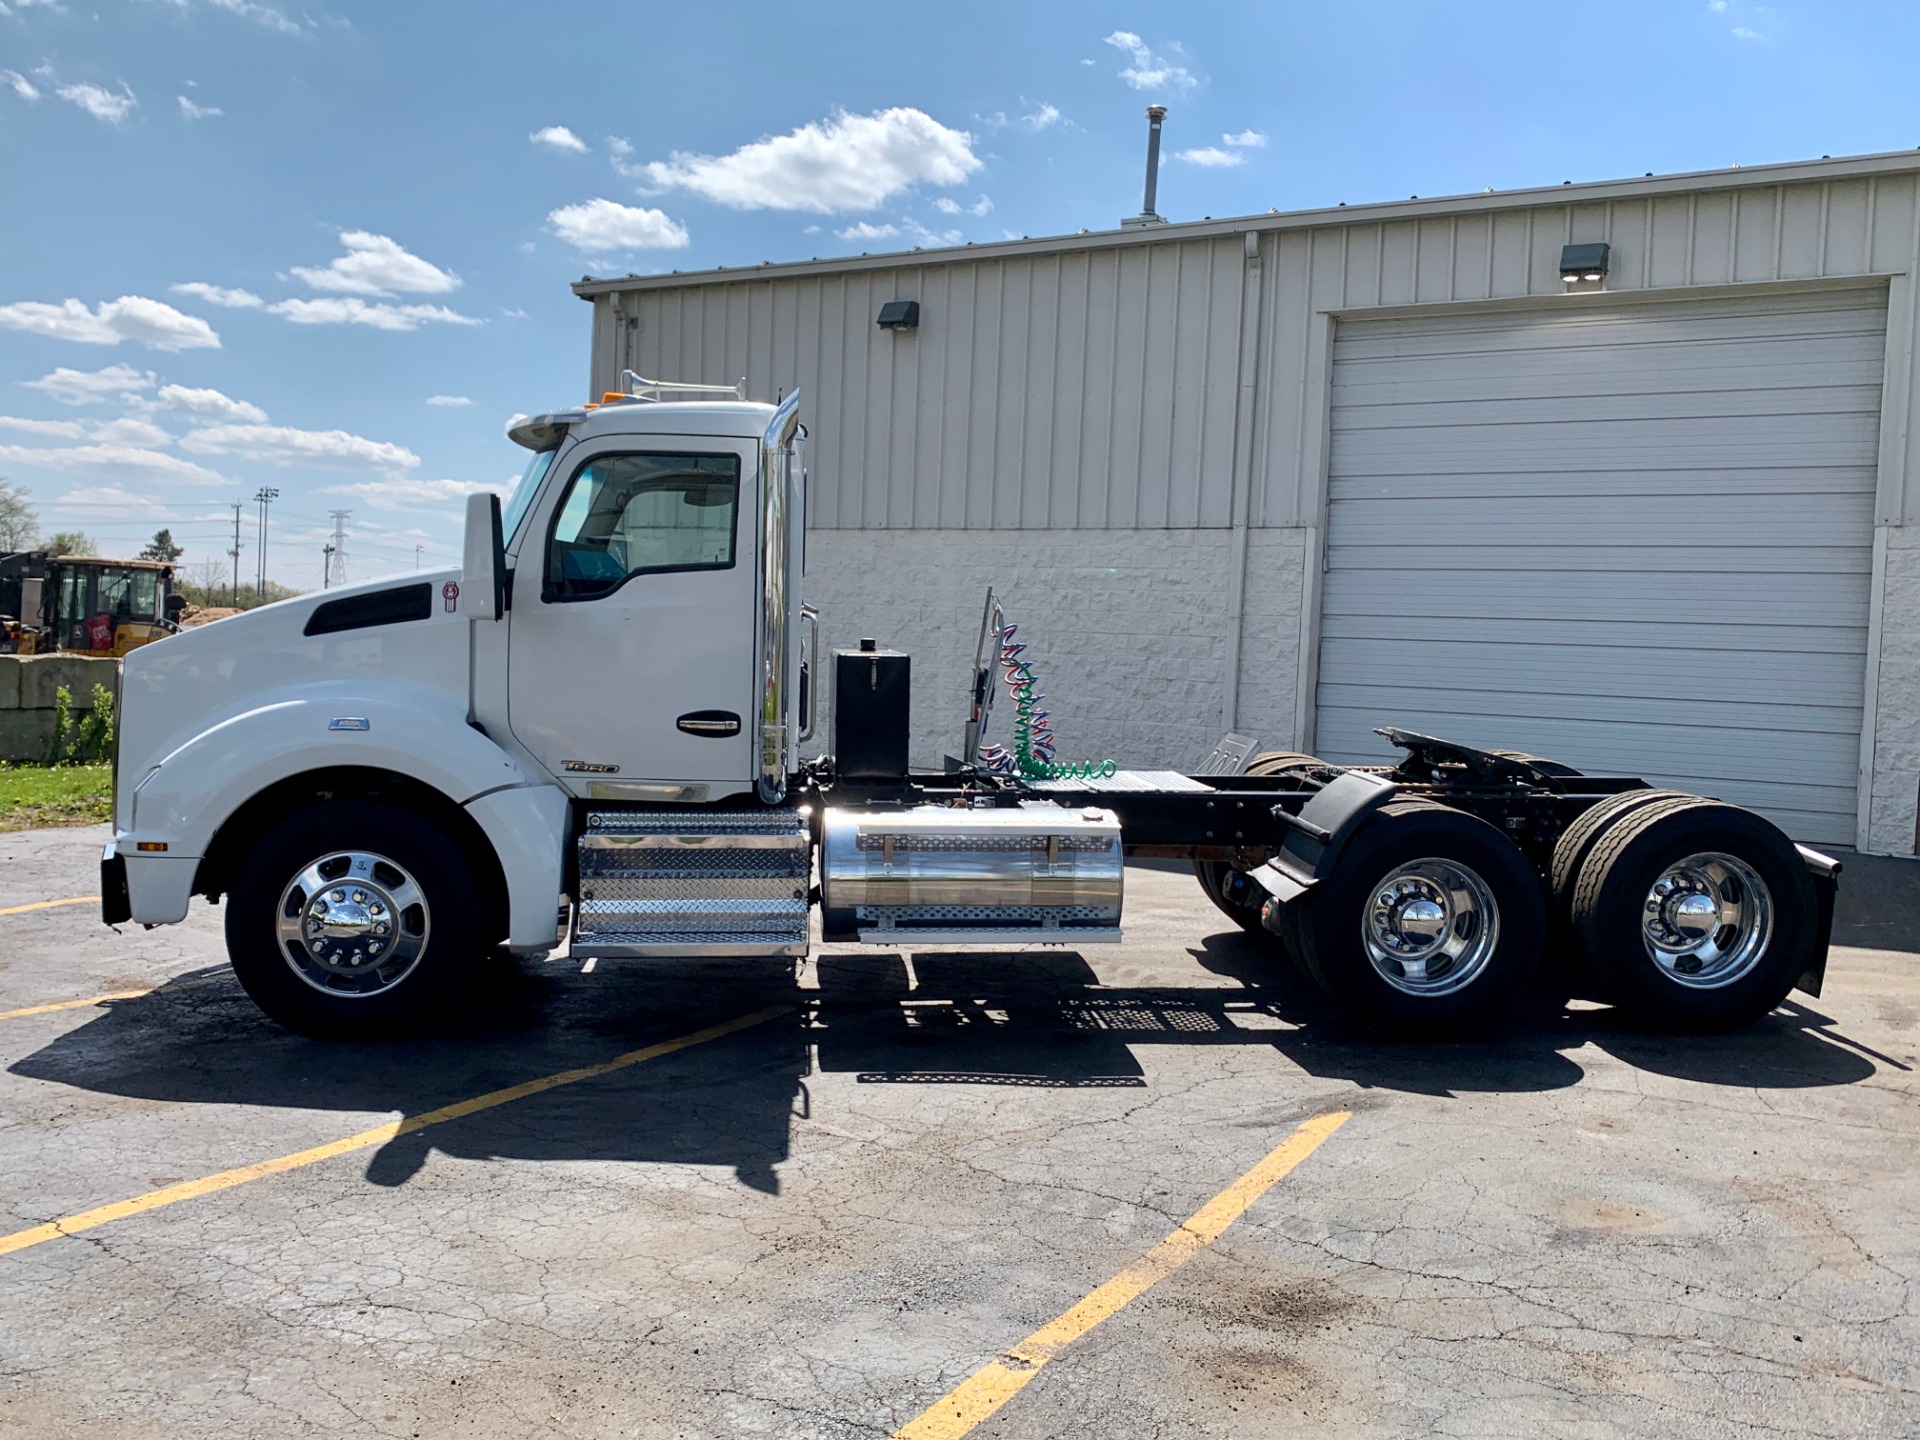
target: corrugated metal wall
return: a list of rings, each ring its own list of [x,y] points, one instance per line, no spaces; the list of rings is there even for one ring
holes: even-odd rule
[[[824,528],[1134,529],[1230,526],[1233,519],[1233,435],[1248,268],[1239,232],[1195,238],[1065,240],[1006,256],[937,250],[882,266],[858,260],[797,274],[645,283],[596,303],[594,389],[613,388],[623,365],[668,378],[727,381],[745,376],[754,395],[803,386],[813,435],[814,524]],[[1251,523],[1272,528],[1318,524],[1322,510],[1321,418],[1305,412],[1327,361],[1318,313],[1558,295],[1561,245],[1603,239],[1614,247],[1609,293],[1904,272],[1914,263],[1917,178],[1899,173],[1816,182],[1471,211],[1363,223],[1303,225],[1278,217],[1264,233]],[[886,335],[873,321],[888,299],[919,299],[922,325],[914,335]]]
[[[1231,239],[654,292],[637,297],[632,367],[647,375],[747,380],[752,395],[803,387],[816,488],[811,522],[823,528],[1194,528],[1229,524],[1234,387],[1243,271],[1240,242]],[[920,330],[889,335],[874,323],[885,300],[919,299],[923,318]]]

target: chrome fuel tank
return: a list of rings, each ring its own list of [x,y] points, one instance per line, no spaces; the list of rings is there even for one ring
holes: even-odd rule
[[[1086,943],[1120,938],[1124,867],[1119,820],[1110,810],[1029,802],[1007,809],[960,809],[937,807],[874,811],[831,808],[824,813],[820,866],[824,937],[830,941],[948,943],[1013,942]]]

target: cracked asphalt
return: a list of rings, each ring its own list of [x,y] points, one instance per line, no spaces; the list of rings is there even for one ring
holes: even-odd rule
[[[321,1162],[0,1256],[0,1435],[882,1437],[1133,1261],[1310,1117],[1350,1109],[1354,1117],[1191,1262],[1061,1354],[976,1432],[984,1440],[1050,1437],[1920,1435],[1920,877],[1911,861],[1850,864],[1829,986],[1737,1036],[1681,1039],[1637,1033],[1597,1006],[1543,999],[1506,1033],[1474,1044],[1396,1046],[1367,1038],[1211,909],[1188,874],[1130,868],[1126,944],[1020,955],[825,951],[804,967],[497,962],[472,1006],[428,1041],[326,1046],[283,1033],[256,1012],[223,968],[219,910],[198,905],[185,926],[115,935],[85,905],[0,916],[0,1011],[154,986],[139,997],[0,1022],[0,1232],[342,1138],[388,1121],[783,1004],[790,1013],[727,1037]],[[92,892],[101,830],[0,834],[0,909]]]

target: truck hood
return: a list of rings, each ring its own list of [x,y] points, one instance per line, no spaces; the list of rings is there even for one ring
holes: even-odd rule
[[[464,708],[468,698],[468,623],[444,591],[458,582],[458,570],[413,573],[297,597],[191,629],[128,653],[123,666],[119,722],[119,762],[116,813],[144,774],[168,754],[201,733],[246,712],[320,685],[337,692],[344,703],[369,681],[437,692]]]

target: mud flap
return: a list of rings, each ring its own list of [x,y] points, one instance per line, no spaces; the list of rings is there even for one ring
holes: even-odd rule
[[[1367,819],[1398,792],[1396,784],[1372,772],[1346,771],[1316,794],[1296,816],[1277,811],[1290,830],[1277,855],[1249,875],[1276,903],[1263,908],[1263,925],[1277,934],[1278,908],[1302,897],[1334,867],[1342,850]]]
[[[117,853],[116,845],[110,841],[105,848],[101,861],[101,901],[103,922],[110,926],[128,922],[131,918],[131,903],[125,858]]]
[[[1829,952],[1837,891],[1837,881],[1843,865],[1838,860],[1803,845],[1795,846],[1812,879],[1816,900],[1816,931],[1814,952],[1808,966],[1795,982],[1795,987],[1817,998],[1821,993]]]

